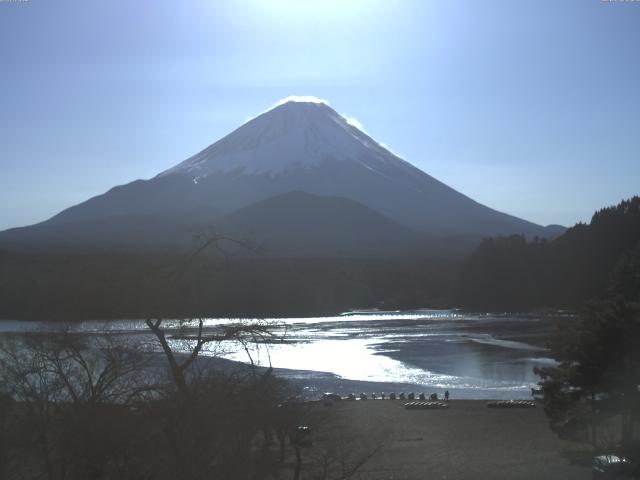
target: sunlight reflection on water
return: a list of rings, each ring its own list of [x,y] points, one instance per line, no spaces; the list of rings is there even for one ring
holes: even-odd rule
[[[477,398],[497,397],[520,398],[526,396],[539,379],[533,372],[534,365],[547,364],[553,361],[545,357],[545,350],[539,343],[533,344],[528,341],[541,335],[542,318],[532,315],[519,316],[463,313],[456,310],[421,310],[406,312],[356,312],[330,317],[286,318],[261,319],[260,322],[272,324],[282,332],[287,331],[286,342],[251,347],[249,353],[258,365],[295,370],[296,378],[314,378],[314,372],[327,372],[335,382],[350,380],[390,384],[388,390],[395,385],[408,384],[429,389],[449,389],[457,392],[458,397]],[[66,326],[72,330],[93,333],[105,331],[128,334],[147,334],[147,327],[142,320],[119,320],[108,322],[87,321]],[[219,356],[235,361],[248,362],[247,351],[231,343],[214,346],[209,344],[201,353],[211,356]],[[43,322],[6,322],[0,322],[0,332],[49,331],[56,328]],[[168,330],[193,328],[197,323],[166,320],[164,324]],[[204,321],[205,329],[213,329],[217,326],[240,320],[211,318]],[[170,341],[177,350],[188,351],[192,342],[174,339]]]

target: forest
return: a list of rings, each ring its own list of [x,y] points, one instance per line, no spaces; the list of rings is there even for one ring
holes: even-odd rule
[[[131,254],[52,254],[0,253],[0,318],[61,320],[166,317],[180,318],[204,316],[259,317],[299,316],[336,314],[350,309],[369,308],[415,308],[427,305],[446,307],[450,294],[449,290],[457,264],[455,260],[413,259],[374,259],[314,258],[307,259],[265,258],[224,258],[212,252],[209,256],[206,252],[193,259],[187,257]]]
[[[536,239],[528,240],[521,236],[502,237],[486,239],[463,263],[458,274],[453,295],[453,304],[467,309],[495,311],[528,311],[538,309],[562,309],[575,310],[588,300],[605,295],[617,273],[622,274],[637,264],[640,253],[640,197],[636,196],[617,205],[599,210],[593,216],[589,224],[577,224],[562,235],[552,240]]]
[[[605,295],[616,275],[634,269],[640,255],[640,197],[635,197],[594,213],[590,224],[578,224],[552,240],[518,236],[487,238],[468,256],[418,256],[389,258],[278,258],[256,255],[229,255],[219,248],[202,249],[195,255],[114,252],[44,253],[0,251],[0,318],[60,320],[165,317],[178,318],[204,316],[256,317],[323,315],[334,314],[353,309],[461,308],[478,311],[578,310],[585,301]]]

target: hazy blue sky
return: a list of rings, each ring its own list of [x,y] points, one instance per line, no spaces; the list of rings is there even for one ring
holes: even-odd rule
[[[0,1],[0,229],[37,222],[109,188],[139,178],[149,178],[207,146],[281,98],[291,95],[313,95],[327,99],[336,110],[359,119],[368,133],[423,170],[486,205],[542,224],[587,221],[594,210],[640,192],[640,2],[610,2],[599,0],[466,1],[284,0],[261,1],[111,0]]]

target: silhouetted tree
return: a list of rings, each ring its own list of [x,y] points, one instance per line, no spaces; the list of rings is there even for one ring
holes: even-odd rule
[[[5,338],[0,346],[0,380],[5,394],[15,401],[12,417],[14,435],[9,453],[18,461],[19,465],[16,475],[21,478],[76,479],[113,478],[114,470],[121,461],[132,430],[130,407],[154,389],[149,374],[145,375],[146,356],[133,345],[127,345],[108,336],[91,337],[63,332],[64,333],[34,334]]]
[[[553,425],[558,428],[584,420],[588,415],[591,425],[591,442],[597,446],[598,419],[606,416],[617,415],[621,416],[621,441],[626,447],[632,443],[640,406],[640,289],[636,288],[640,274],[637,249],[623,257],[624,263],[619,264],[609,289],[609,298],[591,303],[583,312],[579,319],[571,324],[562,326],[562,331],[551,343],[553,357],[559,362],[557,366],[537,369],[543,380],[544,403]]]

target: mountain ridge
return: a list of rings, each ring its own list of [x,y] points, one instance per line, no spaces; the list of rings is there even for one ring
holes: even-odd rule
[[[138,180],[119,186],[63,211],[46,221],[32,226],[0,232],[0,243],[10,241],[20,243],[20,238],[47,245],[47,232],[54,225],[66,230],[70,242],[83,236],[83,230],[102,221],[108,224],[116,218],[161,218],[172,225],[166,229],[190,231],[189,226],[215,222],[245,207],[290,192],[302,192],[322,197],[337,197],[355,202],[425,237],[486,236],[517,234],[545,237],[558,233],[558,228],[549,229],[487,207],[451,188],[389,151],[326,104],[314,102],[286,102],[256,117],[194,155],[148,180]],[[126,228],[116,222],[110,234],[108,226],[101,226],[102,237],[117,237],[118,244],[126,245]],[[137,234],[130,239],[133,245],[141,235]]]

